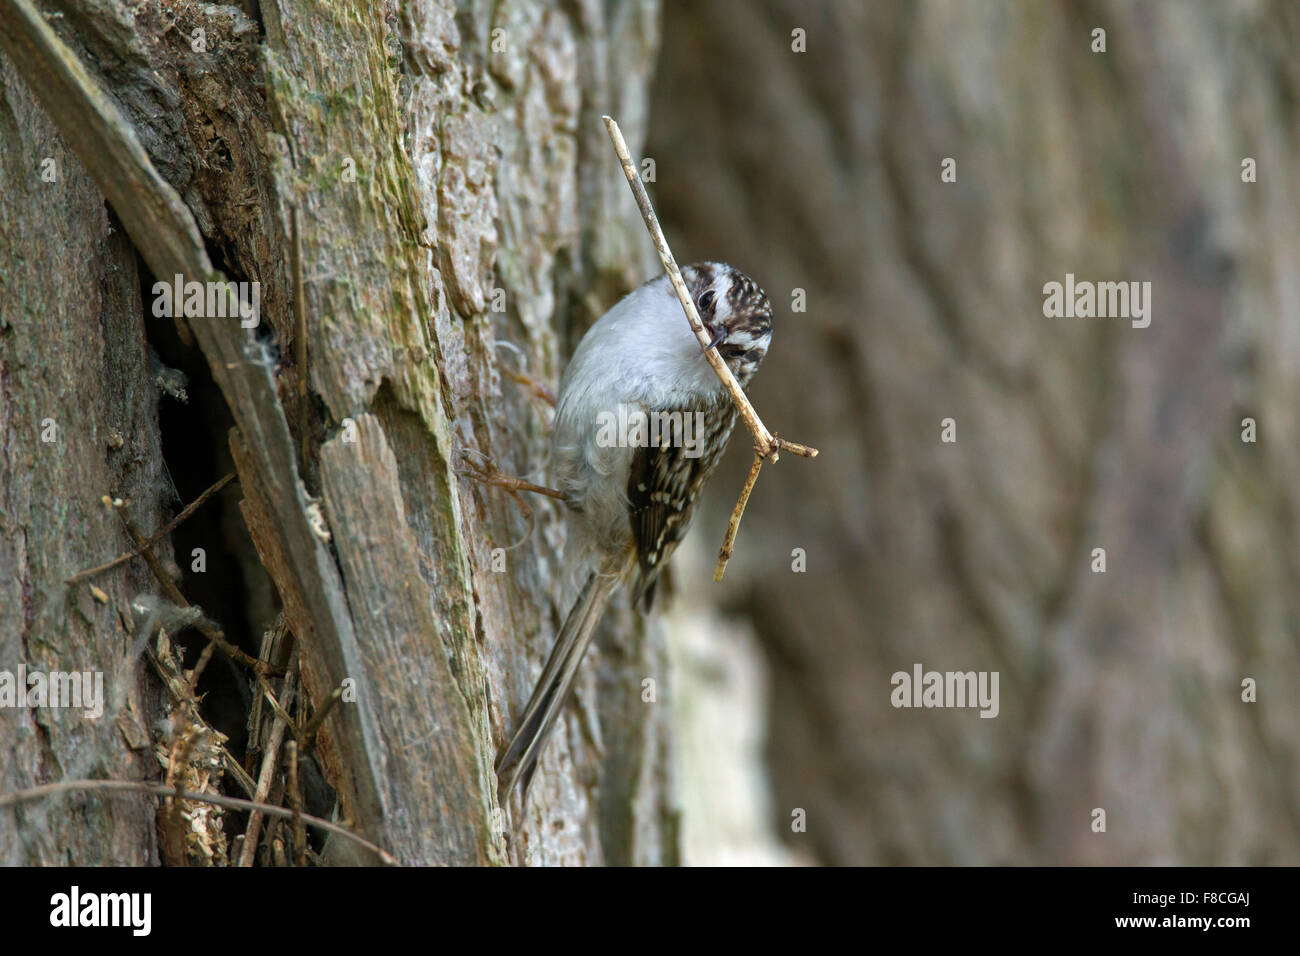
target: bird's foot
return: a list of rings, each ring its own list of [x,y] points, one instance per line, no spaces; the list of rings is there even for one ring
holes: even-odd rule
[[[461,454],[462,466],[457,468],[457,472],[485,484],[503,488],[516,497],[516,492],[523,491],[544,495],[567,503],[569,499],[564,492],[531,482],[524,479],[502,474],[482,452],[470,449],[462,449]]]

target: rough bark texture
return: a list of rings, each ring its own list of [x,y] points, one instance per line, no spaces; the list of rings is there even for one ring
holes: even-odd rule
[[[135,779],[155,770],[146,732],[154,713],[126,651],[131,639],[130,598],[150,585],[147,569],[134,565],[99,583],[109,600],[100,604],[85,586],[71,594],[61,580],[123,546],[118,519],[98,502],[108,491],[134,500],[134,518],[149,528],[160,524],[162,475],[157,394],[149,369],[135,251],[113,222],[95,186],[30,96],[9,62],[0,57],[0,670],[15,671],[22,661],[34,671],[103,671],[105,691],[123,695],[118,718],[85,719],[79,709],[0,707],[0,790],[15,790],[63,777],[106,776]],[[74,808],[36,803],[0,813],[0,865],[147,863],[156,855],[151,808],[139,801],[80,799]],[[56,180],[41,181],[41,162],[52,159]]]
[[[456,474],[463,448],[488,456],[507,473],[543,466],[550,411],[500,372],[509,366],[553,387],[572,339],[653,267],[633,206],[605,144],[599,114],[617,113],[636,148],[644,136],[646,88],[656,49],[657,4],[437,3],[263,2],[256,23],[231,7],[106,1],[49,5],[50,22],[187,208],[172,243],[133,234],[149,270],[209,279],[210,262],[228,278],[261,282],[262,328],[247,337],[229,320],[189,320],[193,340],[149,318],[132,247],[109,229],[104,203],[5,58],[0,117],[5,232],[0,236],[0,424],[4,424],[3,513],[0,669],[24,660],[106,669],[106,683],[148,703],[128,731],[46,711],[0,710],[1,792],[68,776],[156,777],[144,732],[158,708],[159,691],[133,661],[130,681],[111,666],[128,652],[129,597],[155,588],[137,561],[96,579],[108,606],[63,579],[128,547],[101,494],[129,495],[146,532],[170,511],[146,338],[192,362],[190,396],[209,412],[189,450],[239,472],[242,522],[216,526],[204,546],[227,557],[248,601],[214,588],[203,609],[256,650],[277,601],[297,642],[307,696],[317,703],[346,678],[358,697],[333,711],[321,748],[325,774],[357,828],[408,863],[673,861],[677,854],[659,709],[640,703],[641,679],[663,671],[663,653],[627,612],[613,614],[535,785],[528,817],[511,841],[495,804],[492,763],[572,597],[564,588],[559,514],[538,504],[534,525],[507,499]],[[156,859],[149,799],[72,797],[0,812],[5,861],[141,863]],[[98,173],[129,160],[129,151],[98,158],[90,136],[84,159]],[[39,421],[60,421],[60,446],[39,444]],[[300,272],[306,342],[294,322],[295,272]],[[41,156],[58,161],[57,189],[39,181]],[[103,450],[109,425],[125,436],[124,451]],[[311,394],[298,398],[304,343]],[[202,590],[201,575],[185,571],[181,590]],[[336,860],[360,858],[335,842]],[[330,538],[311,530],[318,512]],[[95,179],[111,195],[118,178]]]
[[[658,200],[678,257],[721,256],[755,272],[785,311],[753,395],[770,428],[822,447],[822,459],[766,470],[749,507],[732,570],[733,608],[754,620],[771,669],[769,757],[776,825],[790,846],[830,863],[1293,864],[1300,858],[1296,626],[1300,559],[1297,267],[1297,8],[1287,3],[753,3],[716,0],[668,7],[647,154],[658,159]],[[1001,715],[986,721],[971,711],[893,709],[890,676],[918,662],[928,669],[1000,671]],[[1151,280],[1155,316],[1146,330],[1117,319],[1045,319],[1042,288],[1069,273],[1086,280]],[[807,313],[789,314],[793,288],[807,290]],[[1240,440],[1245,416],[1259,421],[1258,443]],[[1242,158],[1258,161],[1259,182],[1242,183]],[[1259,703],[1242,702],[1242,679],[1258,681]],[[807,573],[791,573],[793,548],[807,549]],[[957,443],[941,443],[941,420],[956,419]],[[940,181],[943,158],[956,158],[957,182]],[[1107,573],[1091,573],[1095,547],[1107,549]],[[1107,53],[1091,52],[1093,28],[1106,29]],[[807,810],[807,832],[790,832],[794,809]],[[1107,832],[1092,832],[1093,808],[1107,810]],[[807,53],[791,51],[794,29],[806,30]],[[727,498],[740,477],[713,485]]]

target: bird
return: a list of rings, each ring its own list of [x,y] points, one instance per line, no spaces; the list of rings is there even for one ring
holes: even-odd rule
[[[699,493],[719,463],[737,417],[733,400],[704,354],[715,347],[743,389],[748,386],[766,355],[772,336],[772,304],[756,282],[734,267],[720,262],[697,262],[680,271],[711,341],[702,347],[667,276],[656,277],[625,296],[590,328],[577,346],[561,380],[552,435],[551,484],[567,508],[565,563],[580,584],[577,596],[556,639],[515,731],[497,762],[498,800],[503,807],[521,785],[524,804],[547,739],[566,703],[582,659],[609,600],[622,585],[629,589],[633,602],[649,610],[660,573],[690,525]]]

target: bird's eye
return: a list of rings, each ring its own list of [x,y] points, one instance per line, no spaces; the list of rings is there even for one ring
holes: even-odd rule
[[[702,293],[697,300],[697,306],[700,311],[707,311],[713,304],[715,297],[715,292],[711,289]]]

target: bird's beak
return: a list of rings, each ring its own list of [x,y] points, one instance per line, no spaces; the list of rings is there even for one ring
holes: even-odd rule
[[[701,355],[715,348],[726,336],[725,328],[715,333],[708,345],[701,349]]]

